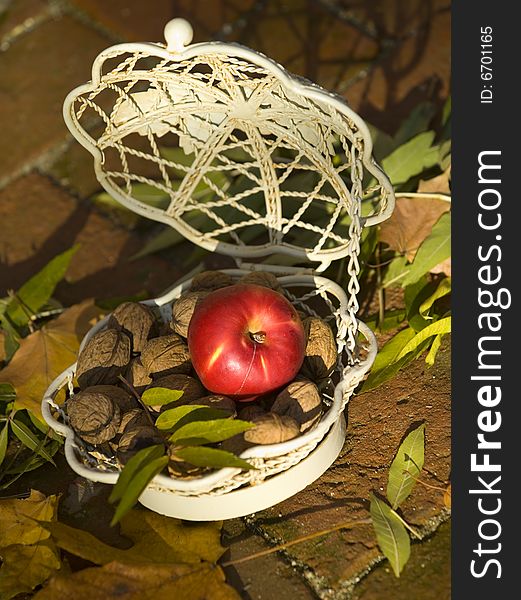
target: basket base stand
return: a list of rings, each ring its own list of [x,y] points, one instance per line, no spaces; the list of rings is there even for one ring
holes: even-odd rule
[[[191,521],[215,521],[245,516],[270,507],[292,496],[314,481],[324,473],[339,455],[345,441],[346,425],[342,414],[330,431],[314,451],[296,465],[256,485],[252,485],[221,495],[189,496],[176,495],[173,491],[168,494],[149,488],[140,496],[139,501],[142,505],[163,515]]]

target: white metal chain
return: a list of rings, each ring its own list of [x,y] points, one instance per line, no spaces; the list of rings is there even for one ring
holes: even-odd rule
[[[352,211],[349,229],[350,247],[349,246],[347,269],[348,275],[347,290],[348,300],[347,313],[346,350],[348,354],[350,364],[354,364],[357,359],[357,338],[358,328],[356,316],[358,312],[359,306],[357,295],[360,289],[358,278],[360,270],[359,258],[362,227],[361,220],[361,210],[363,167],[357,146],[353,143],[351,150],[351,205]]]

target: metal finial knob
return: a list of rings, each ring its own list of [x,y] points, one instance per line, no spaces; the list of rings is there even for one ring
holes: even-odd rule
[[[174,18],[165,25],[164,34],[167,44],[167,50],[171,52],[179,52],[183,50],[185,46],[189,45],[193,38],[193,28],[189,22],[182,18]]]

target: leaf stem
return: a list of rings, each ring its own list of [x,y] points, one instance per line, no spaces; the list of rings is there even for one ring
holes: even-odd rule
[[[287,548],[302,542],[322,536],[344,528],[351,528],[360,525],[371,524],[371,519],[361,519],[363,520],[344,522],[330,528],[315,532],[295,539],[290,541],[250,555],[237,559],[221,563],[221,567],[225,567],[238,564],[264,556]]]
[[[413,475],[407,470],[403,470],[404,475],[406,472],[415,482],[419,483],[427,488],[437,490],[444,492],[446,491],[446,488],[444,488],[430,484],[427,483],[421,479]]]
[[[421,540],[421,537],[419,533],[410,525],[392,508],[391,507],[391,511],[401,522],[416,538]]]

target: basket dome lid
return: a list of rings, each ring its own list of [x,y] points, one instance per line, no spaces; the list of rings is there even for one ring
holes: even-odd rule
[[[287,73],[280,65],[263,55],[239,45],[216,42],[191,44],[192,28],[184,19],[175,19],[165,26],[166,45],[153,43],[126,43],[107,48],[93,61],[92,81],[73,90],[64,101],[64,118],[73,136],[93,154],[96,176],[106,191],[123,205],[140,214],[172,226],[190,240],[207,249],[241,257],[264,256],[278,252],[324,263],[357,252],[360,229],[353,224],[371,225],[385,220],[393,210],[394,198],[391,183],[372,158],[372,143],[366,123],[340,98],[314,84]],[[367,215],[360,218],[362,199]]]

